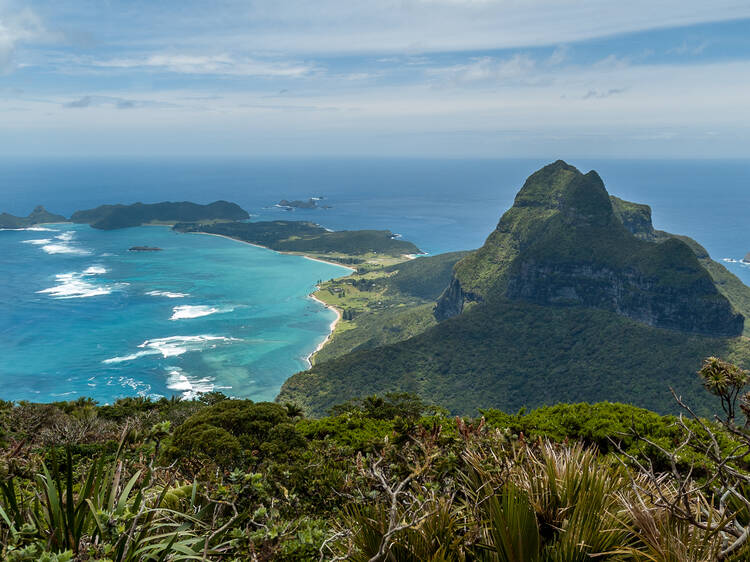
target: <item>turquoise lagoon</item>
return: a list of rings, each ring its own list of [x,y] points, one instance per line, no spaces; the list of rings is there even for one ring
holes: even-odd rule
[[[103,403],[128,395],[193,397],[198,393],[218,389],[229,395],[272,401],[286,377],[307,367],[307,357],[328,336],[335,313],[308,297],[318,280],[347,275],[346,268],[271,251],[219,237],[195,234],[179,234],[166,227],[144,227],[102,232],[84,225],[60,224],[25,230],[0,230],[0,379],[3,399],[47,402],[89,396]],[[153,246],[163,249],[157,252],[129,252],[132,246]]]

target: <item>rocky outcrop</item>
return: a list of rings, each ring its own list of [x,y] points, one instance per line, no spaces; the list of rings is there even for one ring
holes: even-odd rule
[[[677,288],[664,283],[657,278],[650,278],[633,269],[618,271],[599,265],[565,264],[545,264],[525,261],[519,268],[518,274],[510,279],[506,294],[507,298],[524,300],[543,305],[570,306],[580,306],[610,311],[650,326],[714,336],[732,337],[741,335],[744,327],[744,317],[733,310],[727,299],[720,295],[711,282],[703,277],[691,287]]]

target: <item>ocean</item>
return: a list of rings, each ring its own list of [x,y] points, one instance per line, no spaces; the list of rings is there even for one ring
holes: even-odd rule
[[[334,313],[307,297],[317,281],[344,274],[344,269],[211,236],[174,233],[165,227],[144,227],[106,232],[69,224],[45,226],[48,230],[0,231],[0,381],[3,399],[49,401],[88,395],[104,403],[123,395],[186,396],[213,389],[257,400],[273,399],[284,379],[307,366],[306,358],[327,335]],[[100,204],[191,200],[203,204],[222,198],[240,204],[258,220],[309,220],[335,230],[368,228],[389,229],[431,254],[480,247],[527,177],[546,160],[319,159],[272,159],[30,160],[1,161],[0,210],[26,216],[38,203],[61,215]],[[598,170],[611,194],[652,206],[656,228],[692,236],[745,282],[750,284],[750,267],[738,262],[750,249],[746,220],[750,213],[750,160],[569,160],[583,171]],[[281,199],[305,199],[319,196],[328,209],[286,211],[274,206]],[[163,252],[128,252],[135,245],[162,247]]]

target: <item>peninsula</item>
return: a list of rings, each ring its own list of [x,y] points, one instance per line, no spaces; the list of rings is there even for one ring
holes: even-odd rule
[[[422,253],[420,249],[412,243],[398,238],[389,230],[372,230],[330,231],[315,223],[304,221],[263,221],[255,222],[178,223],[172,228],[179,232],[190,232],[219,235],[268,248],[280,252],[307,255],[347,265],[364,266],[371,265],[385,266],[404,261],[408,256]]]

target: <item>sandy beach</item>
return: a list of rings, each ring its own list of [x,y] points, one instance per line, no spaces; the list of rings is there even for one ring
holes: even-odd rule
[[[225,235],[213,233],[201,232],[189,232],[186,234],[196,234],[220,237],[226,239],[264,249],[280,254],[289,255],[295,255],[307,259],[347,269],[352,273],[356,271],[354,268],[332,261],[322,259],[317,257],[291,252],[278,251],[268,247],[235,238]]]
[[[312,357],[324,347],[331,339],[338,323],[342,318],[341,311],[337,308],[326,303],[311,293],[309,297],[336,313],[336,318],[330,325],[330,332],[326,338],[319,344],[315,350],[306,357],[306,360],[311,368],[312,366]]]

